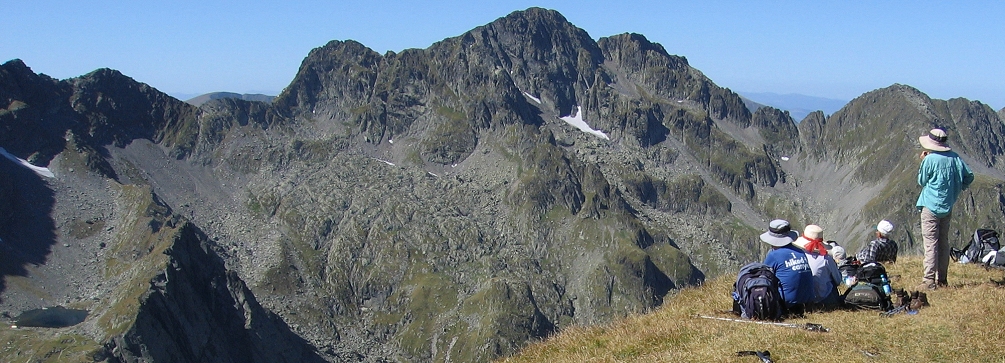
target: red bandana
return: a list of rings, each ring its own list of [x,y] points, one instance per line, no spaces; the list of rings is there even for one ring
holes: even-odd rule
[[[812,254],[816,250],[818,254],[823,255],[827,254],[826,248],[823,243],[823,238],[812,239],[804,235],[801,236],[809,242],[804,246],[805,251]]]

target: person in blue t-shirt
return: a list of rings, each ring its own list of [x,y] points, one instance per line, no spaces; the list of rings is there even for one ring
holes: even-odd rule
[[[764,264],[772,267],[780,283],[780,291],[788,309],[789,314],[798,315],[804,313],[804,305],[812,302],[814,295],[813,274],[804,251],[792,243],[797,237],[797,233],[791,230],[790,224],[784,220],[777,219],[770,222],[768,231],[760,235],[760,239],[771,246],[772,250],[767,253]]]

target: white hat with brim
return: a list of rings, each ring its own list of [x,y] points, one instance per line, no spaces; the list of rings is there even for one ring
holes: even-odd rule
[[[946,145],[947,135],[943,129],[932,129],[928,135],[920,136],[919,141],[922,147],[928,150],[940,152],[952,150]]]
[[[760,234],[760,239],[764,242],[776,247],[781,247],[792,243],[798,236],[796,232],[791,230],[791,228],[788,222],[784,220],[774,220],[769,223],[769,229],[767,232]]]

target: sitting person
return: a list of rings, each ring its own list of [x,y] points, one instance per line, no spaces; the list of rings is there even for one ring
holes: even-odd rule
[[[847,262],[846,250],[835,241],[829,240],[824,242],[825,246],[829,253],[833,258],[836,262],[839,267]]]
[[[804,228],[804,234],[795,240],[794,244],[803,249],[813,276],[814,292],[813,304],[815,308],[830,310],[841,306],[841,299],[837,287],[843,280],[833,257],[828,254],[827,249],[823,241],[823,229],[817,225],[809,225]]]
[[[768,231],[760,235],[760,239],[771,246],[772,250],[767,253],[764,264],[773,268],[780,284],[780,291],[783,299],[786,303],[787,312],[792,315],[801,315],[805,310],[805,305],[813,302],[814,295],[813,276],[804,251],[792,244],[797,236],[786,220],[774,220],[769,223]]]
[[[856,255],[857,258],[863,265],[871,262],[890,263],[895,263],[897,258],[898,251],[898,247],[897,243],[889,238],[889,234],[893,231],[894,227],[892,223],[886,220],[883,220],[877,224],[875,234],[876,238],[861,248]]]

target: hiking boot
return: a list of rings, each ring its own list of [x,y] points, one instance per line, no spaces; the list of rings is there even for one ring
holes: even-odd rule
[[[910,304],[910,299],[907,293],[904,289],[898,289],[894,291],[896,296],[893,300],[893,305],[895,308]]]
[[[939,286],[933,281],[926,281],[921,284],[917,286],[916,287],[917,290],[934,290]]]
[[[922,306],[930,306],[929,302],[927,298],[927,294],[924,292],[919,292],[919,294],[918,298],[921,303]]]
[[[940,288],[948,287],[948,282],[946,281],[938,281],[936,284],[937,287]]]
[[[911,293],[911,299],[908,308],[908,310],[912,311],[916,311],[920,309],[923,305],[923,304],[920,298],[920,291],[916,291]]]

